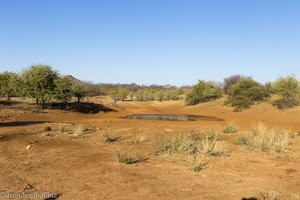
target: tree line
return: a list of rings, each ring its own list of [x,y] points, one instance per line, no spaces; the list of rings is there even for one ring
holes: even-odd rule
[[[264,84],[264,85],[256,81],[251,77],[239,75],[234,75],[224,79],[224,82],[221,84],[217,84],[214,82],[199,80],[197,84],[189,91],[186,97],[187,105],[195,105],[203,102],[207,102],[222,97],[224,94],[228,96],[227,99],[226,104],[231,106],[235,108],[235,111],[240,111],[244,110],[248,108],[252,105],[256,103],[264,100],[271,97],[274,93],[276,95],[280,98],[273,103],[281,109],[290,108],[299,105],[300,99],[300,81],[293,76],[280,77],[274,82],[268,82]]]
[[[69,75],[65,76],[61,74],[48,65],[31,65],[20,73],[6,72],[0,73],[0,96],[4,96],[8,101],[13,97],[27,97],[35,99],[36,104],[38,108],[43,109],[45,103],[54,100],[63,103],[69,103],[74,96],[79,103],[84,96],[97,96],[102,95],[111,96],[114,101],[123,101],[127,100],[144,101],[164,101],[184,99],[187,105],[195,105],[201,103],[206,102],[220,98],[225,95],[227,96],[226,104],[234,107],[236,111],[241,111],[248,108],[252,105],[271,97],[272,93],[280,97],[275,103],[280,109],[293,107],[299,105],[300,91],[300,81],[293,76],[280,77],[274,82],[268,82],[264,85],[256,81],[251,77],[239,75],[235,75],[225,78],[223,83],[219,83],[210,81],[199,80],[194,86],[187,86],[179,87],[168,85],[152,85],[148,86],[134,84],[108,84],[100,83],[96,84],[81,81]]]

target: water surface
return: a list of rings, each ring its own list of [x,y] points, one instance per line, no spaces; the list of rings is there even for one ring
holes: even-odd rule
[[[176,121],[224,121],[223,119],[215,117],[209,116],[192,115],[182,114],[138,114],[134,115],[130,115],[123,117],[126,119],[131,119],[150,120],[159,120]]]

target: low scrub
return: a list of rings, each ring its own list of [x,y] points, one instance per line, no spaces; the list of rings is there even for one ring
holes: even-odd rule
[[[108,134],[108,131],[101,131],[100,134],[101,137],[103,142],[108,143],[112,143],[118,140],[120,138],[112,136]]]
[[[223,133],[237,133],[239,130],[237,126],[234,122],[229,122],[229,124],[228,122],[223,130]]]
[[[194,154],[197,150],[197,144],[195,140],[188,134],[181,134],[171,139],[167,146],[168,152],[171,154]]]
[[[236,144],[240,145],[244,145],[248,147],[249,149],[254,150],[265,152],[276,153],[281,153],[285,152],[290,140],[289,136],[286,130],[280,129],[278,129],[268,130],[266,126],[265,125],[260,123],[251,130],[250,132],[244,133],[239,134],[235,141]]]
[[[164,141],[161,146],[161,152],[166,152],[171,155],[191,155],[196,156],[196,154],[200,154],[208,156],[220,156],[225,155],[227,151],[224,142],[222,141],[223,137],[223,133],[219,133],[212,129],[207,129],[202,133],[200,137],[191,136],[190,134],[181,134],[172,138],[172,139],[168,140],[164,140]]]
[[[128,164],[132,164],[140,162],[140,158],[133,156],[128,155],[127,152],[117,152],[117,156],[119,163]]]
[[[212,140],[205,139],[201,141],[201,153],[208,156],[222,156],[226,154],[226,150],[225,143],[222,141],[220,141]]]

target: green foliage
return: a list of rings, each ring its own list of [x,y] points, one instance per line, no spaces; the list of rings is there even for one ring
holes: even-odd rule
[[[39,108],[43,109],[43,104],[54,96],[55,86],[55,81],[58,77],[58,73],[51,68],[50,66],[46,65],[32,65],[27,69],[22,72],[22,75],[24,87],[24,91],[26,95],[35,99],[36,99],[36,103],[38,107]]]
[[[206,82],[202,80],[199,80],[198,82],[187,95],[186,100],[187,105],[194,105],[198,104],[202,102],[207,102],[217,98],[220,97],[220,90],[211,82]]]
[[[241,80],[250,79],[252,78],[250,77],[244,76],[237,74],[235,75],[233,75],[228,77],[224,79],[223,87],[225,95],[226,94],[230,93],[229,92],[230,87],[235,84],[241,81]]]
[[[129,94],[128,90],[126,88],[122,87],[118,87],[112,94],[112,98],[115,100],[119,100],[124,101],[127,97]]]
[[[270,82],[266,82],[264,86],[265,86],[265,90],[266,89],[268,93],[273,94],[277,93],[276,92],[276,91],[274,83]]]
[[[54,98],[63,103],[66,103],[71,100],[72,96],[72,84],[70,80],[66,77],[60,77],[55,80],[55,83]]]
[[[241,111],[248,108],[257,101],[260,101],[267,97],[271,96],[270,95],[265,88],[265,87],[260,84],[252,79],[244,79],[235,84],[231,86],[228,92],[229,96],[228,102],[234,107],[235,107],[235,111]]]
[[[299,101],[300,93],[300,81],[298,81],[295,77],[291,76],[286,76],[288,77],[282,77],[278,79],[277,80],[275,83],[275,89],[276,93],[280,95],[281,99],[277,102],[278,107],[282,109],[284,108],[293,107],[297,105],[298,105]]]
[[[83,85],[79,84],[75,84],[72,86],[73,96],[75,96],[77,98],[77,102],[80,103],[81,99],[85,97],[87,93],[87,90]]]
[[[0,96],[2,95],[6,97],[6,100],[10,100],[11,97],[15,95],[18,95],[21,90],[20,85],[20,78],[17,74],[10,72],[2,72],[4,73],[0,73]]]

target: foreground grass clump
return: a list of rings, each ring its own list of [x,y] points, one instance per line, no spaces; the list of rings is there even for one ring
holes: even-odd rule
[[[109,136],[108,131],[101,131],[100,134],[101,137],[103,142],[108,143],[112,143],[118,140],[118,138],[110,135]]]
[[[226,149],[225,145],[223,141],[209,140],[206,139],[201,141],[201,152],[206,155],[209,156],[222,156],[226,154]]]
[[[132,164],[140,162],[140,159],[134,156],[131,156],[126,153],[128,152],[117,152],[117,156],[119,163],[128,164]]]
[[[206,155],[207,156],[220,156],[225,155],[227,151],[224,142],[222,141],[223,137],[223,134],[217,132],[213,129],[207,129],[203,131],[200,137],[191,136],[191,134],[187,133],[183,133],[170,139],[171,140],[164,141],[162,146],[161,147],[161,152],[165,152],[171,155],[191,155],[195,156],[198,154]]]
[[[289,199],[294,200],[300,200],[300,196],[299,193],[295,194],[296,193],[292,193],[291,196],[291,198]]]
[[[281,192],[275,191],[266,191],[268,192],[263,192],[259,193],[259,195],[257,199],[260,200],[283,200],[284,198],[283,199],[283,194]]]
[[[169,144],[169,153],[172,154],[193,154],[195,153],[197,149],[197,145],[196,142],[190,135],[186,134],[182,134],[180,135],[175,137],[171,139],[170,143]]]
[[[234,122],[231,122],[227,123],[223,131],[223,133],[237,133],[239,130],[237,126]]]
[[[246,133],[242,133],[236,138],[235,143],[239,145],[244,145],[248,147],[249,149],[254,150],[265,152],[274,153],[283,153],[286,149],[289,143],[290,139],[288,134],[286,130],[281,129],[277,129],[269,130],[267,128],[264,124],[260,123],[260,124],[256,125],[251,131]]]

